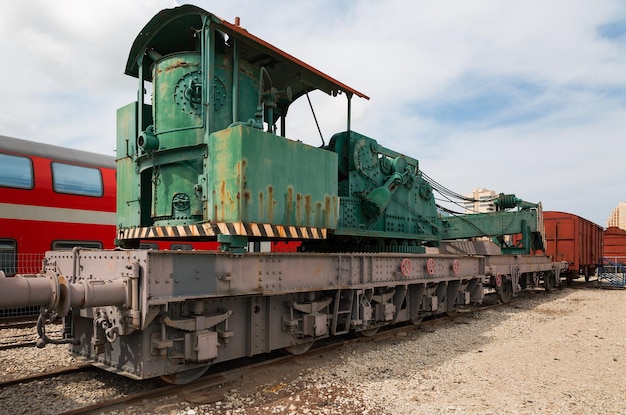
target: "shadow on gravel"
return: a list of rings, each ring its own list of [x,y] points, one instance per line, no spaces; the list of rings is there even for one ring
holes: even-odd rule
[[[254,401],[267,407],[296,404],[294,397],[322,410],[340,410],[333,407],[341,400],[343,410],[363,411],[369,408],[361,403],[361,399],[372,391],[353,390],[351,385],[358,384],[367,378],[367,385],[402,383],[408,377],[429,376],[428,372],[464,354],[482,355],[496,335],[500,337],[507,332],[516,337],[532,330],[535,324],[558,318],[568,311],[549,306],[552,302],[565,300],[578,289],[593,289],[595,282],[574,281],[573,285],[549,293],[542,290],[524,291],[510,303],[483,310],[463,312],[439,324],[422,325],[413,330],[382,339],[352,345],[331,351],[298,358],[287,364],[271,368],[226,385],[224,392],[235,408],[245,406],[245,396],[254,396]],[[135,381],[104,371],[90,371],[60,382],[32,385],[30,409],[43,414],[52,414],[82,406],[101,400],[154,388],[159,384],[155,381]],[[4,409],[16,413],[25,413],[5,398]],[[24,387],[16,386],[13,391],[3,391],[5,396],[25,394]],[[515,319],[520,313],[534,312],[532,320],[524,319]],[[497,302],[495,295],[487,295],[484,303],[493,304]],[[51,395],[55,402],[65,403],[56,407],[49,405]],[[242,399],[241,406],[235,403],[238,396]],[[145,403],[158,413],[158,407]],[[46,394],[38,394],[36,390],[46,390]],[[258,413],[253,410],[242,413]]]

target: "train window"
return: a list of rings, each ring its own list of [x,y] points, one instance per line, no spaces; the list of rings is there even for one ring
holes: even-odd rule
[[[72,165],[56,162],[52,162],[53,187],[56,192],[63,193],[87,196],[100,197],[103,195],[103,187],[101,171],[96,168]]]
[[[89,248],[96,249],[102,249],[102,243],[97,241],[53,241],[52,246],[52,250],[70,250],[75,247]]]
[[[153,243],[143,242],[144,243],[140,243],[139,249],[154,250],[158,250],[158,245],[157,243]]]
[[[193,246],[190,244],[171,244],[170,249],[173,250],[193,250]]]
[[[33,170],[31,160],[27,157],[17,156],[5,154],[0,154],[0,186],[27,189],[33,189]]]
[[[16,274],[17,259],[16,248],[16,242],[12,240],[0,239],[0,270],[4,271],[5,275],[11,276]]]

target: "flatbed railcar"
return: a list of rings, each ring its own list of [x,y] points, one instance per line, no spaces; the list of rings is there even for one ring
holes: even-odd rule
[[[540,204],[526,202],[508,193],[496,197],[497,211],[484,214],[442,216],[432,191],[443,188],[423,173],[417,160],[351,129],[351,99],[368,97],[233,24],[195,6],[187,5],[159,12],[140,32],[132,45],[125,72],[138,80],[138,101],[118,109],[117,166],[116,250],[75,249],[71,253],[48,251],[40,273],[0,279],[0,306],[42,304],[47,312],[65,319],[64,340],[48,339],[41,323],[42,342],[67,342],[73,354],[104,368],[134,379],[160,378],[171,383],[187,383],[202,375],[212,363],[283,349],[296,354],[306,350],[319,339],[355,332],[367,336],[386,326],[404,322],[418,323],[423,318],[482,301],[486,284],[492,286],[504,302],[522,288],[543,285],[549,290],[559,281],[563,263],[528,254],[544,246]],[[288,137],[286,119],[291,103],[315,90],[347,98],[347,127],[318,148]],[[141,243],[176,240],[219,243],[219,251],[141,250]],[[299,252],[248,252],[249,243],[298,243]],[[146,81],[154,83],[151,105],[144,96]],[[518,243],[511,247],[503,242],[509,234],[519,234]],[[467,239],[491,236],[494,243],[468,243]]]

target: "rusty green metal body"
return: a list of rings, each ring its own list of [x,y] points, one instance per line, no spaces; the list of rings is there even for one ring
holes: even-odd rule
[[[338,204],[336,179],[337,159],[333,153],[295,141],[287,139],[246,126],[241,125],[213,133],[207,143],[208,154],[206,175],[200,180],[207,183],[204,204],[209,220],[216,223],[238,223],[279,224],[289,226],[335,229],[337,224]]]
[[[340,161],[338,179],[339,193],[341,201],[340,219],[335,235],[373,238],[378,245],[381,239],[388,239],[405,246],[403,252],[416,252],[421,250],[416,248],[424,241],[436,242],[440,240],[441,226],[431,186],[422,178],[417,160],[379,145],[375,140],[354,132],[345,132],[334,135],[329,147],[336,152]]]
[[[337,226],[339,203],[337,191],[337,156],[332,152],[284,137],[285,117],[291,101],[317,88],[330,94],[362,95],[277,49],[255,38],[244,30],[192,5],[161,12],[146,26],[133,45],[126,71],[140,81],[138,101],[118,110],[118,242],[124,246],[136,246],[140,239],[163,238],[194,239],[217,239],[231,246],[242,247],[247,239],[322,239]],[[153,85],[152,105],[146,104],[143,92],[146,80],[151,80]],[[280,121],[282,129],[279,136],[276,124]]]
[[[174,239],[219,240],[224,250],[243,251],[249,240],[301,240],[303,250],[330,251],[334,250],[424,252],[424,245],[438,245],[441,240],[484,235],[497,236],[505,232],[539,232],[538,218],[530,216],[531,207],[524,205],[512,216],[507,212],[498,212],[488,218],[480,217],[444,218],[439,215],[431,186],[420,171],[418,160],[382,146],[375,140],[352,131],[350,124],[352,96],[367,97],[251,34],[236,24],[229,23],[195,6],[188,5],[160,12],[146,25],[133,44],[126,67],[126,73],[139,79],[138,101],[118,110],[118,244],[135,248],[144,239]],[[315,147],[287,137],[285,121],[291,102],[318,89],[332,96],[343,95],[347,98],[347,130],[334,135],[327,146]],[[152,81],[152,103],[146,103],[144,88],[147,81]]]

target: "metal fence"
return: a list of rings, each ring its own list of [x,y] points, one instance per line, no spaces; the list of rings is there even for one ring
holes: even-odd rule
[[[622,287],[626,286],[626,257],[611,257],[609,258],[603,258],[603,262],[598,272],[598,283],[601,285],[607,285],[613,287]]]
[[[11,277],[17,274],[32,274],[42,272],[42,264],[44,257],[44,253],[24,253],[4,252],[0,251],[0,259],[1,269],[7,277]],[[35,316],[39,314],[39,306],[31,306],[16,308],[0,309],[0,319],[8,319],[25,318]]]
[[[31,274],[40,272],[42,269],[42,264],[45,254],[43,253],[16,253],[13,251],[0,251],[0,269],[4,272],[6,276],[12,276],[16,274]]]

